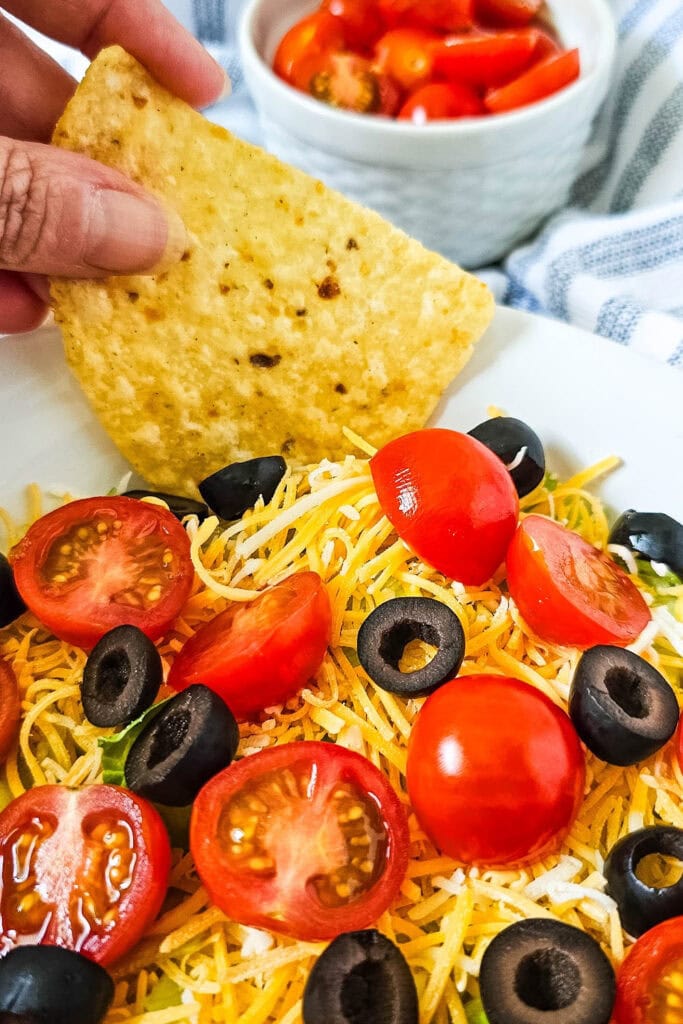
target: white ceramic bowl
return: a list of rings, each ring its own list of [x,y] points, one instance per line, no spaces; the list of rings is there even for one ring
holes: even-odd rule
[[[375,209],[424,244],[469,268],[498,260],[537,229],[550,214],[565,204],[596,114],[608,90],[616,42],[616,25],[606,0],[549,0],[549,10],[566,48],[579,47],[583,70],[578,81],[544,101],[504,115],[416,125],[411,123],[341,111],[313,99],[283,83],[270,68],[281,36],[294,22],[320,5],[318,0],[249,0],[240,21],[239,38],[245,77],[258,110],[266,146],[280,158],[312,174],[352,198]]]

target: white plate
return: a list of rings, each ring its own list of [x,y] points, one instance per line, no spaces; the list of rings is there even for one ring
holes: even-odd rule
[[[681,411],[683,380],[677,371],[653,363],[603,339],[553,321],[501,308],[470,364],[445,397],[433,422],[466,431],[485,418],[488,405],[495,405],[533,425],[545,445],[549,467],[563,474],[612,454],[621,456],[625,464],[602,483],[599,491],[616,511],[630,506],[646,511],[663,511],[683,521],[683,488],[680,481],[680,453],[683,448],[683,417]],[[65,367],[57,331],[53,327],[28,336],[0,339],[0,505],[21,514],[25,486],[35,481],[46,489],[69,489],[84,495],[105,492],[117,483],[128,467],[92,415],[83,396]]]

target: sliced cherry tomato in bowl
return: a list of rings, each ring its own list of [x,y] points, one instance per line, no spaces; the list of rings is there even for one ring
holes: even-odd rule
[[[473,0],[378,0],[379,11],[387,24],[392,27],[407,26],[452,32],[471,27],[473,23]]]
[[[339,20],[327,11],[318,11],[296,22],[282,38],[275,55],[273,67],[277,75],[298,89],[308,92],[311,79],[330,53],[342,51],[345,46],[344,28]]]
[[[370,467],[381,508],[401,538],[424,560],[448,577],[466,584],[479,585],[487,581],[501,564],[517,523],[519,504],[517,492],[507,469],[496,455],[471,436],[443,428],[433,428],[410,433],[388,443],[371,459]]]
[[[343,932],[366,928],[387,909],[399,891],[408,863],[409,836],[405,811],[385,776],[365,757],[332,743],[305,741],[274,747],[240,760],[211,780],[201,791],[193,807],[189,840],[197,870],[213,901],[233,920],[306,940],[330,939]]]
[[[0,657],[0,762],[4,761],[19,732],[21,716],[21,703],[16,676],[11,666]]]
[[[465,35],[447,38],[432,49],[434,72],[474,86],[488,87],[500,85],[519,75],[531,62],[535,55],[539,39],[539,33],[532,29],[469,37]]]
[[[342,27],[346,46],[366,53],[371,50],[374,44],[385,29],[375,0],[324,0],[320,9],[337,18]]]
[[[422,124],[428,121],[454,119],[454,118],[478,116],[485,112],[482,102],[477,93],[468,86],[457,82],[431,83],[417,89],[403,105],[398,115],[400,120],[410,120],[417,124]]]
[[[102,964],[113,963],[134,946],[157,915],[166,896],[171,859],[170,844],[163,821],[152,805],[121,787],[97,784],[78,790],[59,785],[33,787],[10,804],[0,815],[0,953],[5,953],[14,946],[38,944],[58,945],[78,952]]]
[[[683,1020],[683,917],[676,917],[663,922],[641,936],[628,953],[617,976],[617,993],[614,1014],[614,1024],[680,1024]]]
[[[395,113],[401,98],[400,88],[387,76],[379,73],[367,59],[352,53],[330,54],[323,67],[313,75],[308,89],[315,98],[336,107],[359,113],[374,113],[388,115]]]
[[[167,682],[176,691],[200,682],[215,691],[228,705],[237,719],[243,720],[270,706],[282,703],[301,689],[320,667],[331,638],[331,609],[328,595],[320,578],[315,572],[299,572],[260,594],[254,601],[234,604],[199,629],[185,644],[174,660]]]
[[[510,593],[527,623],[542,639],[556,644],[586,648],[599,644],[627,645],[632,643],[650,621],[650,611],[640,591],[613,561],[577,534],[558,523],[539,515],[529,515],[520,525],[506,554],[507,577]]]
[[[537,63],[519,77],[500,87],[487,92],[484,99],[486,108],[492,113],[504,113],[539,101],[561,90],[576,80],[580,74],[580,61],[578,48],[569,51],[550,55]]]
[[[514,865],[541,858],[557,849],[574,821],[583,796],[585,768],[582,746],[567,714],[536,688],[514,678],[489,675],[460,676],[434,692],[423,705],[413,726],[408,749],[407,772],[408,792],[418,820],[439,850],[466,864],[493,866]]]
[[[64,641],[89,649],[110,629],[125,624],[138,626],[152,641],[163,635],[176,619],[191,590],[194,575],[189,538],[178,520],[167,509],[131,498],[116,496],[89,498],[71,502],[38,519],[10,554],[16,585],[26,605],[47,629]]]
[[[539,13],[544,0],[475,0],[476,13],[479,18],[486,22],[490,22],[495,25],[514,26],[519,26],[527,24]]]
[[[375,47],[375,65],[378,70],[388,75],[404,89],[411,89],[428,80],[432,72],[433,62],[433,49],[439,38],[436,34],[421,30],[409,28],[397,28],[389,31],[379,38]]]

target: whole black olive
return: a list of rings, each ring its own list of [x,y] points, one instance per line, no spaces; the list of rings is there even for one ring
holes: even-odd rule
[[[532,491],[543,481],[545,474],[545,456],[543,446],[537,434],[524,422],[516,418],[500,416],[487,420],[472,429],[469,433],[496,454],[504,463],[508,469],[520,497],[524,496]]]
[[[610,764],[628,766],[647,758],[661,748],[673,735],[679,719],[679,706],[673,689],[662,675],[641,657],[629,650],[607,645],[599,645],[585,651],[579,660],[571,685],[569,699],[569,714],[580,738],[595,755]]]
[[[465,634],[457,615],[444,603],[430,597],[391,598],[373,610],[362,623],[358,634],[357,649],[359,661],[372,680],[385,690],[406,697],[426,695],[457,675],[465,654]],[[422,668],[411,672],[402,672],[398,666],[408,644],[418,639],[437,648],[437,652],[429,663]]]
[[[99,1024],[104,1018],[114,997],[114,983],[105,969],[79,953],[61,947],[45,945],[27,946],[13,948],[0,961],[0,1020],[20,1024]]]
[[[5,555],[0,552],[0,628],[10,624],[26,611],[26,606],[19,594],[15,584],[11,566]]]
[[[609,1024],[616,993],[616,980],[612,966],[597,942],[584,931],[552,919],[543,918],[522,920],[506,928],[495,937],[484,953],[480,973],[480,993],[489,1024],[536,1024],[548,1020],[555,1024]]]
[[[304,991],[302,1013],[304,1024],[417,1024],[419,1015],[416,986],[406,960],[398,947],[378,931],[370,929],[339,935],[318,958],[310,974]]]
[[[623,929],[635,938],[667,919],[683,915],[683,877],[670,886],[660,888],[648,885],[637,876],[638,865],[647,857],[655,854],[683,860],[683,830],[672,826],[658,825],[641,829],[619,840],[611,850],[605,863],[604,874],[607,879],[607,892],[618,904]]]
[[[631,509],[624,512],[615,523],[610,532],[608,543],[623,546],[653,561],[664,564],[678,576],[683,577],[683,524],[663,513],[642,513]]]
[[[193,499],[164,492],[140,489],[133,489],[125,492],[123,496],[139,499],[150,497],[161,499],[168,505],[169,509],[176,518],[181,521],[186,517],[192,515],[196,516],[200,522],[207,518],[209,511],[206,504]]]
[[[122,625],[107,632],[97,643],[88,657],[84,670],[81,691],[83,707],[86,718],[93,724],[100,727],[110,727],[128,724],[137,718],[153,704],[162,683],[163,673],[161,658],[155,646],[140,629],[132,625]]]
[[[228,465],[205,479],[198,485],[200,493],[213,512],[221,518],[227,520],[237,520],[262,497],[265,504],[271,500],[286,470],[286,461],[280,456],[267,456]]]
[[[170,700],[163,709],[143,730],[131,747],[124,768],[126,783],[131,790],[155,802],[176,807],[189,805],[206,782],[232,762],[239,742],[239,730],[234,716],[223,700],[207,686],[194,684]]]

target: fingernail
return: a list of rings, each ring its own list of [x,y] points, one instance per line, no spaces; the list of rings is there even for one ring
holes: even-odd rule
[[[224,74],[225,81],[221,92],[216,102],[220,102],[226,99],[231,95],[232,91],[232,85],[231,80],[228,74],[221,68]]]
[[[189,244],[187,233],[181,220],[175,211],[165,209],[151,197],[140,197],[117,191],[102,189],[94,193],[88,227],[88,234],[84,259],[87,264],[96,269],[121,274],[144,273],[157,273],[179,260]]]

